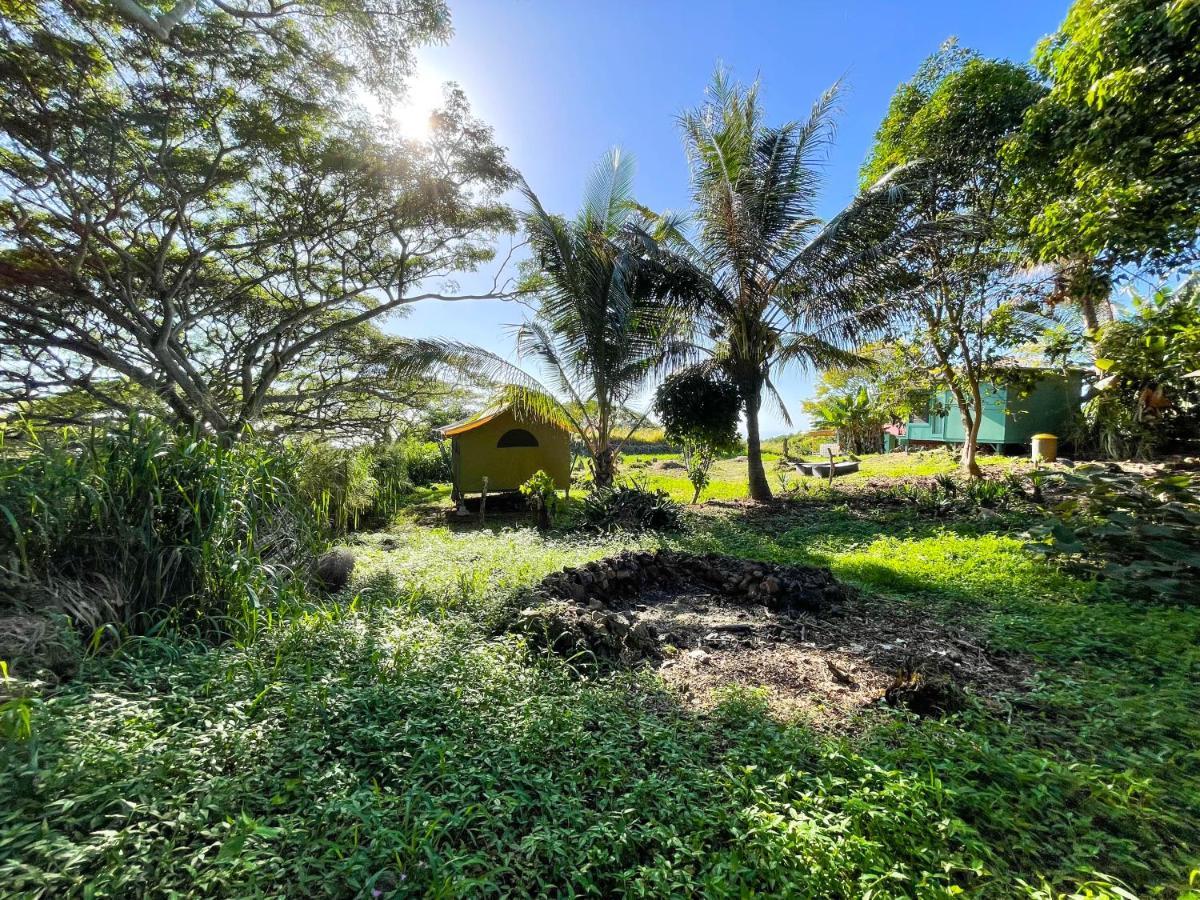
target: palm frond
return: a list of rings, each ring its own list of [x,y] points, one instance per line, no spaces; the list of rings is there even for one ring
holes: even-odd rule
[[[852,349],[808,332],[792,332],[782,336],[775,355],[775,359],[779,365],[797,365],[808,370],[823,370],[833,368],[865,368],[870,366],[870,360]]]
[[[767,390],[767,394],[784,423],[790,428],[794,426],[788,410],[779,392],[771,379],[767,377],[764,382],[764,386]]]
[[[635,166],[634,157],[618,148],[614,148],[593,169],[586,186],[583,205],[577,220],[578,226],[582,231],[612,236],[626,223],[632,209],[633,185]]]

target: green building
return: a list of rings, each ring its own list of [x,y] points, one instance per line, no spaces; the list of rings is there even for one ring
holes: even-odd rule
[[[1029,447],[1033,434],[1050,433],[1061,436],[1066,432],[1081,403],[1083,372],[1053,373],[1030,369],[1014,370],[1014,377],[1010,383],[983,384],[983,409],[978,441],[980,446],[989,446],[998,452],[1020,450]],[[924,446],[962,443],[965,437],[959,408],[950,389],[943,389],[934,393],[924,414],[914,416],[903,426],[903,434],[884,433],[885,451],[899,446]]]

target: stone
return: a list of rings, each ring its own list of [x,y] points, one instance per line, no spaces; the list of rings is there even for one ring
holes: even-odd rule
[[[314,574],[317,582],[321,588],[330,593],[336,593],[348,586],[355,564],[354,555],[347,548],[336,548],[321,555],[316,562]]]

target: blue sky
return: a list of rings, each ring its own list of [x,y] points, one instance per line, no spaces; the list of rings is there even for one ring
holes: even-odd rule
[[[845,85],[836,143],[828,159],[821,213],[828,218],[850,199],[875,130],[898,83],[910,77],[922,60],[950,36],[986,55],[1026,61],[1038,40],[1058,27],[1069,0],[961,0],[941,2],[874,0],[789,2],[686,0],[450,0],[455,32],[448,45],[421,50],[413,103],[429,96],[440,81],[454,80],[463,87],[476,113],[495,128],[497,139],[549,210],[574,213],[589,170],[607,149],[617,144],[637,158],[637,196],[654,209],[687,209],[687,169],[675,117],[698,103],[718,61],[745,82],[760,76],[769,119],[775,122],[804,117],[814,98],[840,77]],[[506,325],[520,321],[524,309],[508,302],[421,303],[396,329],[414,336],[452,336],[512,357],[512,340]],[[776,379],[798,427],[801,423],[800,401],[812,394],[813,375],[793,370]],[[763,428],[767,436],[789,430],[775,411],[764,407]],[[459,279],[464,292],[483,285],[478,276]]]

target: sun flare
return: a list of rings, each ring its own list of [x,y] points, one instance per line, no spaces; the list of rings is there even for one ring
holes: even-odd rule
[[[419,69],[408,83],[405,97],[392,108],[388,117],[401,136],[413,140],[427,140],[432,133],[432,115],[441,106],[443,99],[443,85],[441,80],[429,70]]]

